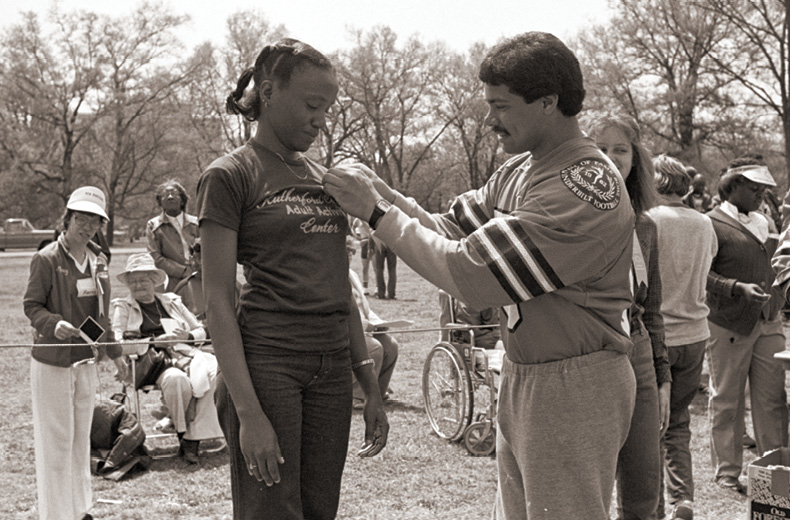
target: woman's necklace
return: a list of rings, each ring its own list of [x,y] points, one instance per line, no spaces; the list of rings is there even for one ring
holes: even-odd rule
[[[157,300],[155,298],[154,302],[154,307],[156,311],[156,316],[153,316],[145,307],[141,302],[140,306],[141,310],[145,318],[147,318],[150,322],[156,326],[160,326],[162,317]]]
[[[250,141],[255,145],[259,147],[267,152],[276,156],[297,179],[304,180],[308,178],[309,172],[305,172],[303,176],[301,176],[295,171],[281,154],[272,150],[261,144],[253,140]],[[299,158],[302,162],[302,166],[304,166],[304,158],[300,154]]]
[[[303,176],[298,175],[295,170],[293,170],[286,160],[282,157],[282,155],[276,152],[272,151],[283,163],[294,176],[301,180],[305,180],[308,176],[308,172],[305,172]],[[303,158],[300,155],[300,159],[302,160],[304,166]]]

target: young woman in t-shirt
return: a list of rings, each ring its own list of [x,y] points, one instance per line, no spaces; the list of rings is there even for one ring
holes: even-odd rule
[[[622,175],[636,216],[632,271],[633,301],[630,316],[631,338],[634,344],[630,357],[637,383],[636,401],[628,437],[619,454],[617,472],[618,520],[654,518],[659,502],[659,490],[661,470],[660,438],[668,424],[671,377],[664,336],[664,326],[661,311],[661,285],[656,224],[644,213],[656,204],[658,196],[654,183],[652,162],[646,149],[641,143],[639,127],[633,119],[625,117],[608,117],[595,121],[590,131],[600,149],[610,158]]]
[[[321,187],[325,168],[304,155],[326,123],[326,112],[335,101],[338,90],[334,69],[327,58],[310,46],[291,38],[264,47],[253,67],[244,71],[227,103],[228,110],[258,124],[255,136],[241,147],[213,162],[201,177],[198,187],[198,210],[203,258],[203,276],[209,325],[222,375],[218,387],[218,413],[230,449],[234,518],[335,518],[338,506],[341,476],[347,452],[352,405],[352,369],[367,398],[363,414],[366,424],[365,443],[359,455],[374,456],[386,445],[388,426],[373,368],[368,356],[361,324],[350,290],[345,242],[348,226],[346,215]],[[243,266],[245,279],[236,316],[235,286],[237,261]]]

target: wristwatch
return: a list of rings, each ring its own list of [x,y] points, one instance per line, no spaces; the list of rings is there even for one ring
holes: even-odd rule
[[[368,222],[371,229],[375,230],[377,225],[379,221],[384,215],[387,211],[392,205],[392,204],[385,199],[381,198],[376,201],[373,212]]]

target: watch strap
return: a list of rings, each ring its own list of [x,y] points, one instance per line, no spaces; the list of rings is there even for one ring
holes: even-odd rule
[[[391,203],[382,198],[376,201],[373,212],[368,222],[371,229],[375,230],[377,225],[380,220],[391,206]]]

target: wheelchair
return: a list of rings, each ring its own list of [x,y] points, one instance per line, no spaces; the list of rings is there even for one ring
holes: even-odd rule
[[[489,456],[495,451],[496,427],[496,397],[497,387],[495,379],[501,367],[503,350],[482,349],[475,346],[474,330],[481,327],[451,323],[447,327],[451,329],[451,341],[441,341],[432,348],[424,363],[422,378],[422,391],[425,408],[433,431],[441,438],[456,442],[462,440],[467,450],[474,456]],[[471,338],[469,342],[456,341],[458,337],[457,332],[467,332]]]

